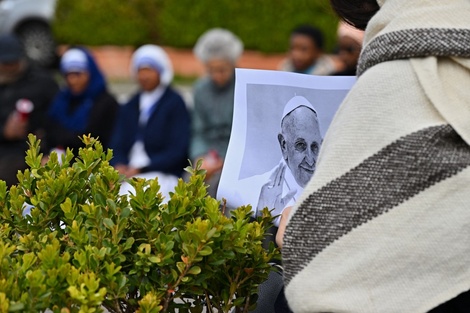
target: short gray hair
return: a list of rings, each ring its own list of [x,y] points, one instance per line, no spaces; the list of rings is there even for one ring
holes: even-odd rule
[[[204,63],[216,58],[230,61],[235,64],[243,51],[243,43],[238,37],[228,30],[220,28],[214,28],[207,31],[202,35],[199,38],[195,46],[193,51],[197,58]]]

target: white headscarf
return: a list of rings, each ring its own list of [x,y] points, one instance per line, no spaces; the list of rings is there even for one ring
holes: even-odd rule
[[[75,72],[86,72],[89,70],[88,66],[88,60],[86,54],[82,50],[76,49],[70,49],[64,53],[61,59],[61,68],[62,72],[66,73]]]
[[[139,68],[145,67],[152,68],[159,72],[160,76],[160,83],[165,86],[169,85],[172,81],[173,77],[173,70],[171,62],[168,56],[164,50],[160,46],[152,45],[148,44],[140,47],[134,53],[131,60],[131,73],[135,76]]]

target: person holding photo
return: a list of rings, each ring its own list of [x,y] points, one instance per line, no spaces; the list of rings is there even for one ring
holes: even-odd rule
[[[402,312],[459,313],[468,312],[470,307],[470,216],[468,191],[470,179],[470,23],[470,2],[466,0],[437,1],[421,0],[331,0],[332,5],[345,21],[365,30],[365,39],[358,65],[358,79],[332,121],[322,145],[315,175],[307,185],[297,204],[281,220],[278,242],[282,245],[285,293],[289,307],[295,312],[374,312],[389,313]]]

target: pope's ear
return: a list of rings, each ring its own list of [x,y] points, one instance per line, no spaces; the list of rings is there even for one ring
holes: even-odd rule
[[[283,155],[284,160],[288,161],[287,160],[287,152],[286,141],[284,137],[280,132],[278,135],[278,139],[280,146],[282,155]]]

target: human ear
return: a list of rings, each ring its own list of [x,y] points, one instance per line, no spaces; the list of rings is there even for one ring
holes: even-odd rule
[[[282,155],[283,155],[284,160],[286,160],[287,162],[288,157],[287,152],[286,141],[284,137],[280,132],[278,135],[278,139],[280,146]]]

